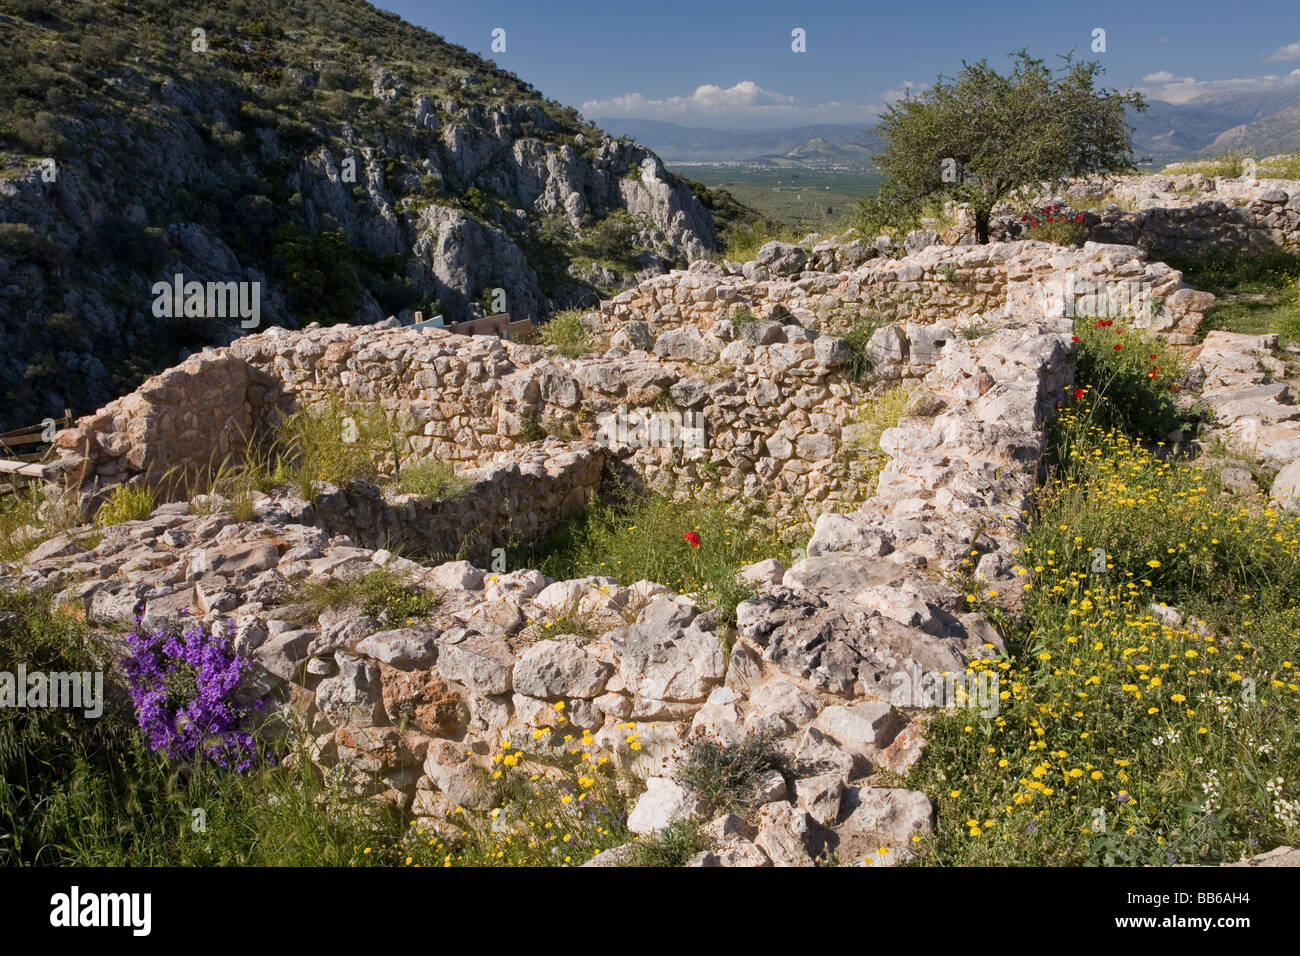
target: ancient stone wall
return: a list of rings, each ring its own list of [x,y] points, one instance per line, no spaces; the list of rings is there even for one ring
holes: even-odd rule
[[[870,383],[920,379],[989,332],[1080,314],[1127,315],[1176,341],[1188,341],[1213,297],[1184,287],[1179,272],[1147,260],[1137,248],[1090,244],[1079,250],[1031,241],[974,247],[931,247],[901,260],[875,260],[849,273],[800,272],[785,278],[765,275],[807,265],[801,249],[773,244],[739,276],[712,262],[648,281],[587,317],[597,353],[574,360],[494,337],[456,335],[445,331],[339,326],[292,332],[276,328],[194,357],[57,436],[62,458],[49,472],[91,498],[115,483],[140,479],[158,488],[167,469],[196,467],[239,454],[247,437],[294,409],[335,401],[376,405],[395,416],[408,436],[405,458],[449,462],[460,473],[531,451],[544,433],[562,442],[590,442],[605,450],[599,466],[672,496],[691,497],[707,486],[726,500],[765,501],[774,515],[806,521],[861,501],[846,433],[864,393],[848,376],[854,349],[838,334],[859,313],[881,324],[865,349],[874,364]],[[392,523],[382,494],[338,508],[339,529],[371,541]],[[487,502],[518,494],[519,483],[542,479],[498,471],[499,494],[485,487],[470,513],[495,529],[506,519]],[[424,552],[457,551],[448,542],[477,524],[461,525],[448,506],[421,539]],[[552,523],[553,490],[544,482],[523,496]],[[743,304],[753,316],[743,322],[735,310]],[[373,527],[355,526],[349,516],[373,522]],[[586,476],[572,487],[591,491]]]
[[[155,381],[58,436],[64,459],[50,471],[67,475],[85,493],[137,476],[155,485],[161,470],[155,463],[204,462],[217,451],[237,450],[252,423],[269,423],[274,413],[331,400],[377,404],[398,415],[409,432],[410,460],[429,458],[452,463],[458,471],[478,467],[502,452],[528,451],[540,429],[566,439],[598,442],[628,471],[656,489],[687,495],[707,481],[732,496],[768,493],[778,509],[801,509],[805,500],[825,506],[835,499],[831,486],[846,474],[838,439],[851,414],[850,387],[840,370],[847,356],[843,342],[792,326],[777,339],[753,347],[691,328],[670,330],[653,346],[654,350],[573,360],[548,356],[544,350],[486,337],[343,326],[293,333],[278,330],[242,339],[231,347],[168,372],[166,389]],[[205,400],[204,392],[170,387],[207,366],[228,369],[250,380],[274,382],[224,424],[209,418],[203,442],[168,447],[175,428],[163,425],[197,414]]]
[[[148,380],[138,390],[77,421],[74,427],[58,433],[54,444],[61,457],[47,469],[47,478],[84,490],[109,486],[143,475],[155,488],[174,475],[180,483],[185,473],[240,457],[249,437],[284,398],[278,378],[252,366],[228,350],[207,350]]]
[[[454,497],[435,499],[413,494],[387,495],[370,483],[363,482],[318,494],[311,504],[318,522],[333,533],[346,535],[360,546],[452,560],[459,556],[488,567],[492,562],[494,549],[505,548],[518,541],[535,542],[562,521],[583,511],[601,487],[605,450],[592,443],[565,445],[553,441],[501,454],[496,461],[457,476],[466,484]]]
[[[1135,175],[1074,182],[1059,197],[1039,199],[1038,204],[1065,203],[1064,216],[1082,215],[1090,238],[1099,242],[1137,245],[1155,255],[1183,254],[1214,249],[1256,249],[1271,246],[1300,249],[1300,180],[1212,177],[1193,175]],[[1018,212],[1009,209],[995,222],[995,234],[1011,240],[1026,233]]]
[[[949,321],[968,327],[1015,317],[1066,317],[1095,308],[1126,308],[1137,324],[1168,335],[1171,341],[1189,343],[1213,297],[1186,287],[1179,272],[1162,263],[1148,261],[1140,249],[1094,242],[1075,249],[1032,240],[973,246],[933,246],[901,259],[876,258],[845,274],[801,272],[805,262],[798,247],[786,246],[787,256],[763,266],[764,257],[734,269],[703,261],[693,264],[687,275],[676,273],[651,279],[600,305],[605,325],[612,328],[625,321],[647,321],[657,330],[691,324],[707,327],[734,316],[743,306],[759,317],[791,316],[807,328],[837,327],[847,315],[870,314],[886,322],[925,325]]]

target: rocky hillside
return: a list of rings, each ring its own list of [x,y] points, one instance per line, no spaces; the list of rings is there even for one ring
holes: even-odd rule
[[[1234,149],[1267,153],[1289,153],[1300,149],[1300,104],[1296,104],[1254,122],[1238,125],[1219,134],[1211,146],[1212,150],[1222,151]]]
[[[541,318],[695,257],[716,245],[711,213],[648,150],[610,137],[496,65],[357,0],[213,4],[185,0],[6,2],[0,20],[0,276],[2,429],[64,412],[86,413],[197,348],[271,325],[370,323],[420,310],[458,320],[503,307],[519,317]],[[153,285],[180,274],[184,282],[243,283],[241,308],[215,309],[207,297],[169,315]]]

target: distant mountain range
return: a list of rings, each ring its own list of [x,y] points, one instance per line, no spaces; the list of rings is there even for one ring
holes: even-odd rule
[[[804,164],[813,165],[839,163],[847,165],[870,166],[870,157],[882,148],[879,138],[870,133],[866,125],[818,124],[767,130],[727,130],[703,127],[691,127],[669,122],[628,118],[599,118],[592,121],[612,136],[627,136],[642,144],[658,143],[662,146],[655,149],[669,163],[695,162],[714,163],[757,161],[778,165]]]
[[[1145,112],[1128,112],[1137,157],[1157,165],[1230,149],[1239,149],[1263,155],[1300,151],[1300,89],[1289,91],[1205,95],[1182,105],[1151,99]],[[871,168],[871,158],[883,147],[880,139],[871,133],[869,124],[822,124],[767,130],[732,130],[685,126],[665,121],[603,117],[593,121],[613,136],[627,136],[652,149],[670,163],[716,163],[743,162],[775,167],[792,166]]]

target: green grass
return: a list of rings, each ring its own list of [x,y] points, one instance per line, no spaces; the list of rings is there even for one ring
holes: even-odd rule
[[[759,320],[748,306],[741,305],[733,309],[729,317],[737,333],[740,334],[747,328],[757,324]]]
[[[1054,426],[1052,474],[1020,556],[1026,589],[1022,621],[1009,633],[1009,656],[972,665],[999,678],[1000,712],[990,719],[969,712],[935,716],[926,732],[930,747],[907,781],[929,793],[939,807],[939,830],[923,842],[930,865],[1029,865],[1217,863],[1296,843],[1300,808],[1300,683],[1295,673],[1300,641],[1300,518],[1222,493],[1210,474],[1189,463],[1164,461],[1118,429],[1100,427],[1088,402],[1066,408]],[[1164,622],[1152,610],[1153,601],[1179,608],[1185,623]]]
[[[1130,325],[1123,319],[1100,319],[1089,316],[1074,319],[1075,335],[1079,340],[1076,355],[1079,383],[1101,400],[1092,405],[1099,424],[1120,427],[1129,434],[1151,442],[1167,442],[1182,428],[1183,422],[1174,400],[1181,379],[1187,372],[1183,358],[1158,335]]]
[[[26,487],[19,487],[11,494],[0,496],[0,562],[16,561],[48,538],[54,531],[41,520],[38,511],[43,499],[37,486],[33,484]]]
[[[864,500],[875,494],[879,477],[890,457],[880,450],[880,440],[885,430],[895,427],[901,419],[911,413],[916,399],[916,390],[913,385],[900,383],[889,387],[864,402],[854,411],[853,422],[857,427],[851,443],[852,452],[860,456],[863,466],[857,474],[860,500]]]
[[[226,460],[194,474],[166,478],[192,501],[205,494],[218,496],[199,503],[200,513],[224,512],[246,521],[253,516],[256,493],[273,493],[290,488],[309,501],[315,496],[318,481],[344,487],[358,480],[367,480],[408,493],[440,499],[454,498],[465,491],[468,483],[455,475],[452,465],[425,458],[404,462],[411,432],[393,415],[376,404],[346,403],[334,396],[328,402],[294,411],[267,434],[257,436],[239,461]]]
[[[540,743],[538,750],[526,752],[504,743],[499,746],[481,783],[489,797],[487,809],[452,809],[436,831],[414,821],[400,842],[374,847],[367,855],[368,862],[410,866],[491,866],[498,867],[577,866],[601,852],[627,843],[631,837],[624,822],[628,802],[620,793],[618,774],[597,756],[591,734],[565,728],[563,724],[552,730],[539,730],[534,736]]]
[[[313,483],[320,481],[342,486],[362,477],[375,476],[381,462],[398,458],[404,445],[404,439],[395,421],[377,405],[348,405],[333,396],[322,406],[300,409],[281,422],[274,435],[273,467],[261,481],[273,484],[294,484],[302,497],[310,500],[313,496]]]
[[[358,577],[307,580],[298,599],[309,606],[317,616],[329,609],[355,607],[372,617],[397,624],[427,617],[439,606],[440,599],[437,594],[414,587],[405,575],[383,568],[378,568]]]
[[[1257,172],[1259,176],[1265,178],[1300,179],[1300,153],[1277,157],[1273,162],[1260,162]]]
[[[571,635],[577,637],[580,643],[586,643],[599,637],[603,631],[592,615],[582,612],[575,601],[573,606],[559,609],[558,612],[544,614],[542,619],[538,622],[541,626],[540,636],[550,638],[562,635]]]
[[[112,489],[108,498],[100,508],[96,516],[96,522],[102,526],[110,526],[147,518],[152,512],[156,504],[154,492],[143,484],[135,485],[119,484]]]
[[[1238,178],[1242,176],[1245,168],[1244,160],[1250,157],[1250,153],[1243,150],[1230,150],[1198,160],[1181,162],[1168,165],[1161,171],[1167,174],[1189,175],[1199,173],[1208,177]]]
[[[1168,260],[1169,264],[1182,272],[1186,282],[1194,287],[1220,295],[1239,293],[1265,293],[1294,286],[1300,275],[1300,253],[1278,248],[1270,248],[1256,251],[1214,251],[1200,254],[1175,256]]]
[[[707,847],[698,821],[682,818],[653,833],[637,840],[628,865],[636,867],[677,868],[685,866],[690,859]]]
[[[456,497],[463,493],[468,486],[468,481],[456,476],[453,468],[450,464],[433,460],[423,460],[403,467],[399,473],[396,485],[400,491],[442,500]]]
[[[538,329],[536,335],[539,343],[568,358],[578,358],[589,353],[593,347],[590,333],[584,328],[581,322],[582,310],[571,309],[557,313]]]
[[[567,521],[536,545],[515,550],[509,557],[509,567],[533,567],[558,580],[597,575],[612,576],[626,586],[643,579],[662,583],[683,592],[699,593],[704,603],[732,612],[753,590],[735,580],[739,567],[771,557],[787,559],[799,532],[793,527],[775,531],[762,516],[731,509],[705,495],[681,502],[650,494],[636,494],[624,502],[600,501],[580,516]],[[690,531],[700,535],[700,548],[692,547],[682,536]]]
[[[1167,174],[1191,174],[1198,173],[1213,177],[1240,178],[1247,170],[1246,160],[1252,158],[1257,160],[1255,171],[1258,178],[1300,179],[1300,153],[1281,156],[1267,163],[1247,150],[1238,149],[1226,151],[1218,155],[1199,160],[1170,164],[1161,171]]]
[[[1070,221],[1049,222],[1038,219],[1037,224],[1033,222],[1026,224],[1022,237],[1026,239],[1036,240],[1066,246],[1081,247],[1087,238],[1087,229],[1082,223]]]
[[[1300,341],[1300,253],[1279,248],[1251,252],[1215,252],[1194,256],[1172,257],[1169,264],[1182,271],[1186,282],[1196,288],[1211,292],[1219,299],[1209,310],[1199,330],[1201,337],[1214,330],[1256,334],[1278,334],[1282,346]]]
[[[797,243],[803,235],[793,227],[764,222],[740,224],[734,227],[727,236],[723,258],[736,262],[746,262],[755,259],[762,246],[771,241]]]

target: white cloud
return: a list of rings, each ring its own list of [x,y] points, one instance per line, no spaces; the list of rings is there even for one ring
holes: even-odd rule
[[[1194,82],[1194,78],[1188,77],[1180,78],[1167,71],[1161,71],[1143,77],[1142,81],[1146,83],[1165,84],[1173,82],[1182,83]]]
[[[1183,105],[1204,96],[1223,94],[1280,91],[1300,88],[1300,68],[1287,74],[1276,74],[1240,77],[1218,80],[1198,80],[1192,77],[1178,77],[1166,71],[1162,71],[1144,76],[1141,82],[1148,85],[1137,88],[1149,98]]]
[[[752,81],[743,81],[726,88],[711,84],[700,85],[689,95],[653,99],[637,92],[609,98],[585,101],[580,110],[587,117],[625,117],[683,122],[699,121],[715,124],[779,122],[784,125],[818,122],[854,122],[874,119],[880,112],[879,106],[835,101],[810,104],[803,103],[796,97],[763,88]]]
[[[1296,42],[1278,48],[1264,57],[1266,62],[1275,62],[1293,60],[1300,60],[1300,42]]]
[[[905,81],[900,88],[893,90],[889,90],[882,94],[882,99],[885,104],[892,104],[900,100],[910,96],[914,96],[925,90],[930,88],[930,84],[924,83],[917,84],[910,81]]]

